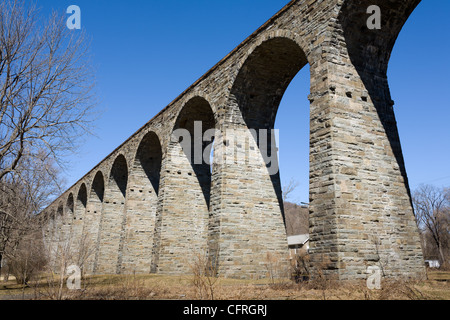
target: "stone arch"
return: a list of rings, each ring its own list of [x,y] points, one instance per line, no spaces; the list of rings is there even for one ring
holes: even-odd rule
[[[166,155],[163,160],[163,168],[162,184],[164,195],[161,213],[157,217],[155,232],[156,257],[153,259],[159,271],[165,273],[172,273],[189,272],[189,263],[196,254],[205,254],[207,250],[207,245],[211,191],[211,165],[208,160],[214,138],[214,132],[216,121],[211,105],[206,99],[200,96],[194,96],[187,101],[180,110],[174,124],[171,138],[168,144]]]
[[[153,244],[153,238],[155,225],[156,213],[158,206],[158,197],[161,171],[162,151],[160,140],[157,134],[152,131],[148,131],[141,140],[139,144],[130,170],[130,174],[127,201],[127,218],[125,229],[125,239],[122,268],[124,273],[150,273]]]
[[[103,200],[105,191],[105,181],[103,173],[99,169],[96,173],[91,184],[88,201],[86,208],[86,216],[83,228],[83,233],[85,236],[86,246],[91,249],[91,253],[87,259],[85,271],[88,273],[93,273],[96,268],[96,262],[98,258],[98,242],[99,238],[100,222],[102,211]]]
[[[67,227],[68,225],[65,218],[71,218],[69,215],[65,216],[64,212],[65,204],[68,208],[67,204],[70,198],[70,194],[69,197],[64,203],[64,200],[60,201],[57,206],[56,210],[54,213],[54,222],[52,242],[51,249],[51,259],[50,264],[53,269],[58,267],[59,260],[61,257],[62,251],[66,247],[65,242],[67,238],[67,234],[71,231]]]
[[[367,265],[380,262],[381,257],[373,254],[376,249],[389,259],[390,264],[384,270],[388,276],[423,275],[423,264],[416,225],[413,218],[407,182],[386,75],[390,52],[401,27],[420,0],[344,0],[331,2],[297,0],[290,3],[222,60],[117,150],[134,150],[137,137],[151,126],[159,127],[167,136],[171,133],[166,121],[176,122],[174,130],[185,129],[189,133],[189,121],[194,121],[201,112],[189,112],[205,105],[196,95],[209,94],[212,99],[202,98],[214,105],[213,112],[220,137],[215,137],[219,151],[226,159],[214,166],[210,187],[200,181],[198,171],[178,140],[163,142],[163,154],[155,235],[155,258],[151,263],[163,273],[186,273],[189,260],[206,249],[210,257],[218,257],[220,275],[253,278],[266,276],[267,253],[285,255],[287,250],[282,214],[278,173],[272,173],[259,144],[265,141],[271,151],[272,134],[264,136],[258,131],[253,135],[251,130],[272,129],[283,92],[301,66],[309,62],[311,78],[310,111],[310,230],[311,266],[325,263],[323,256],[330,260],[322,274],[333,279],[366,279]],[[104,193],[99,236],[99,270],[103,273],[120,272],[121,268],[126,206],[131,190],[128,167],[132,173],[134,157],[127,152],[129,163],[116,151],[100,165],[101,169],[112,166],[110,175],[105,171]],[[369,5],[380,5],[385,23],[381,31],[367,29],[366,22],[368,16],[365,11]],[[371,235],[383,236],[377,248],[372,241]],[[244,145],[234,143],[241,137],[245,137]],[[205,237],[207,223],[210,233]],[[290,28],[291,32],[278,28]]]
[[[125,198],[127,190],[128,176],[128,166],[126,158],[124,155],[120,154],[116,158],[112,166],[109,177],[108,184],[109,189],[120,192],[123,198]]]
[[[94,177],[89,195],[89,201],[97,200],[101,202],[103,201],[104,194],[105,190],[105,180],[102,171],[97,171],[97,172]]]
[[[98,250],[97,273],[118,274],[121,272],[123,241],[123,235],[125,219],[126,201],[128,178],[128,165],[124,155],[118,154],[112,165],[105,188],[105,192],[102,210]]]
[[[87,200],[87,188],[85,183],[82,183],[78,189],[78,191],[75,200],[74,212],[72,224],[71,243],[72,253],[75,258],[78,255],[83,255],[85,250],[84,242],[85,238],[83,234],[83,225],[86,212]]]
[[[308,62],[306,55],[295,39],[289,37],[277,36],[274,33],[259,41],[241,63],[239,71],[235,79],[230,92],[231,96],[235,99],[240,112],[235,120],[242,120],[249,129],[272,129],[274,125],[277,111],[280,102],[286,89],[291,81],[295,76]]]
[[[181,136],[178,141],[172,141],[178,137],[172,136],[169,154],[175,158],[179,158],[173,152],[177,143],[181,144],[184,154],[189,162],[202,190],[206,204],[209,208],[210,203],[211,181],[211,165],[209,157],[210,149],[214,139],[214,135],[203,138],[205,134],[208,130],[215,129],[215,117],[211,106],[205,98],[197,96],[190,99],[183,107],[179,113],[173,129],[174,133],[182,129],[188,136],[184,136],[183,132],[180,132]],[[189,137],[189,141],[183,141]]]
[[[423,271],[419,234],[415,224],[407,175],[390,91],[387,76],[387,71],[391,53],[401,29],[421,0],[399,1],[377,0],[378,1],[359,0],[357,1],[344,1],[338,13],[333,32],[337,41],[342,44],[337,51],[327,53],[327,63],[323,66],[328,69],[328,76],[330,83],[327,89],[333,109],[333,122],[328,122],[330,130],[339,133],[333,135],[333,152],[340,155],[340,159],[329,166],[335,173],[333,214],[321,218],[315,213],[311,215],[312,223],[318,231],[316,238],[321,240],[311,239],[310,244],[313,253],[311,261],[314,263],[319,255],[327,251],[335,262],[330,274],[334,273],[341,279],[354,278],[354,270],[363,271],[367,264],[372,263],[373,257],[369,252],[376,250],[381,260],[389,259],[389,263],[383,271],[387,277],[400,276],[408,270],[409,275],[420,275]],[[326,240],[321,230],[326,230],[324,225],[333,225],[332,229],[344,231],[348,236],[338,239],[340,244],[334,252],[329,253],[330,241]],[[366,11],[370,5],[377,5],[381,10],[381,29],[368,29],[367,22],[369,15]],[[412,244],[408,248],[398,245],[407,239]],[[358,145],[358,156],[351,150],[353,145]],[[374,178],[374,169],[378,171]]]
[[[64,210],[64,204],[61,202],[60,202],[55,210],[53,211],[51,216],[53,221],[53,237],[52,237],[54,241],[58,241],[59,235],[59,218]]]
[[[39,214],[40,219],[41,217],[42,225],[42,232],[44,241],[45,249],[50,259],[51,259],[53,247],[53,243],[54,223],[54,209],[50,207],[47,207],[43,213]]]
[[[82,221],[84,217],[84,212],[87,205],[87,198],[88,200],[87,192],[87,188],[85,183],[82,183],[78,191],[76,199],[75,212],[75,220],[80,220]]]
[[[177,123],[182,113],[186,112],[185,107],[197,101],[202,101],[206,104],[207,103],[212,112],[214,118],[214,122],[218,122],[218,109],[220,109],[217,104],[217,100],[212,97],[203,89],[199,87],[195,87],[181,99],[181,108],[175,114],[176,116],[175,121],[172,125],[172,131],[177,128]]]
[[[65,205],[65,211],[64,206],[60,205],[57,212],[60,212],[61,218],[60,237],[60,241],[64,244],[63,247],[67,250],[69,250],[69,242],[72,236],[73,231],[74,215],[75,206],[74,197],[72,191],[68,196]]]
[[[87,188],[85,183],[82,183],[78,191],[77,200],[77,206],[78,204],[84,207],[86,207],[87,203],[87,199],[88,197],[87,192]]]
[[[44,213],[42,213],[39,215],[42,221],[42,225],[45,227],[43,228],[44,234],[44,238],[47,244],[49,250],[50,247],[48,245],[51,243],[53,235],[54,229],[55,216],[54,209],[50,207],[46,209]]]
[[[307,56],[297,42],[289,32],[273,32],[260,41],[247,56],[241,67],[230,92],[239,110],[236,121],[242,120],[246,127],[252,131],[256,144],[262,152],[263,159],[267,166],[271,166],[270,177],[282,212],[283,206],[277,156],[271,152],[275,150],[273,145],[275,141],[274,132],[267,132],[267,136],[260,136],[260,130],[273,130],[279,105],[288,86],[297,73],[308,63]],[[262,144],[266,147],[261,148]]]
[[[55,208],[50,208],[49,212],[48,213],[48,223],[46,236],[47,244],[47,248],[50,254],[50,258],[53,258],[55,254],[55,250],[56,248],[55,244],[57,241],[56,235],[58,234],[57,225],[56,212]]]
[[[341,8],[338,16],[339,28],[342,29],[348,56],[363,84],[362,92],[346,92],[347,95],[352,94],[365,100],[369,99],[374,106],[386,132],[403,178],[407,182],[407,176],[394,113],[393,108],[394,102],[391,97],[387,76],[387,71],[390,57],[398,35],[409,17],[421,0],[403,1],[394,1],[380,0],[374,1],[364,0],[346,1]],[[368,15],[365,10],[372,5],[376,5],[380,8],[382,15],[382,24],[381,29],[370,29],[366,26]]]
[[[158,136],[154,131],[150,131],[143,137],[140,143],[136,152],[132,169],[132,172],[139,172],[144,174],[147,179],[151,184],[154,193],[157,195],[159,191],[160,174],[161,168],[162,154],[162,150],[160,140]]]
[[[232,86],[236,81],[244,66],[244,65],[248,64],[248,61],[251,56],[255,56],[256,50],[260,50],[262,45],[266,46],[272,40],[276,39],[279,41],[287,41],[284,43],[290,43],[289,46],[291,47],[295,47],[295,44],[301,52],[302,60],[306,59],[305,65],[308,63],[313,63],[316,59],[312,53],[312,47],[307,45],[306,37],[301,37],[296,33],[290,30],[282,29],[276,29],[278,30],[266,31],[258,36],[254,43],[250,44],[244,55],[238,60],[233,70],[233,76],[229,80],[231,84],[230,89],[231,90]]]
[[[70,193],[68,196],[66,204],[66,214],[71,215],[75,214],[74,213],[74,207],[75,203],[74,201],[74,197],[73,193]]]
[[[363,0],[352,1],[346,0],[343,4],[339,11],[337,22],[338,22],[338,28],[342,29],[346,48],[352,63],[360,73],[364,72],[379,76],[385,76],[386,74],[391,53],[398,36],[406,22],[421,0],[399,1],[395,2],[387,0],[375,0],[377,1]],[[381,13],[381,29],[368,29],[366,20],[370,17],[366,10],[373,5],[379,6]]]
[[[220,190],[222,207],[217,210],[216,228],[222,231],[213,235],[220,273],[226,275],[232,272],[234,261],[227,256],[231,252],[236,252],[236,243],[239,243],[238,256],[242,256],[242,270],[256,272],[257,276],[263,276],[265,271],[259,266],[255,266],[255,261],[261,261],[259,256],[269,252],[284,255],[287,247],[282,198],[274,126],[277,110],[286,89],[297,73],[309,62],[294,33],[280,31],[273,31],[258,39],[242,59],[236,76],[233,80],[227,105],[227,121],[220,125],[223,135],[220,144],[223,149],[220,153],[226,157],[219,169],[223,182]],[[225,235],[240,229],[243,224],[247,227],[246,232],[239,232],[231,241]],[[222,223],[226,218],[226,224]]]

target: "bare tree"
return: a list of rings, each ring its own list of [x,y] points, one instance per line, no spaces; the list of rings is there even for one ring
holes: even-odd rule
[[[39,255],[44,253],[42,249],[42,226],[44,221],[36,215],[60,192],[62,185],[59,176],[60,169],[56,166],[51,158],[44,157],[44,153],[38,153],[36,158],[26,158],[16,167],[14,175],[9,175],[0,181],[0,262],[3,257],[7,258],[10,271],[17,274],[16,278],[26,281],[29,277],[25,271],[33,272],[38,269],[37,264],[41,266],[46,257]]]
[[[292,194],[299,186],[299,182],[293,179],[291,179],[288,183],[282,187],[284,213],[286,224],[286,229],[288,236],[302,234],[307,234],[309,231],[309,211],[307,207],[299,204],[294,201],[290,201]]]
[[[0,260],[7,256],[10,265],[16,270],[30,270],[30,262],[43,260],[33,254],[42,250],[26,250],[30,248],[41,248],[40,229],[39,219],[35,216],[62,190],[60,168],[64,167],[64,157],[75,151],[82,136],[88,133],[93,117],[94,97],[92,93],[94,81],[88,53],[89,44],[83,32],[70,30],[65,26],[65,18],[63,14],[52,13],[48,18],[43,17],[34,4],[23,0],[1,0],[0,5]]]
[[[0,5],[0,181],[8,174],[14,174],[22,159],[36,157],[39,153],[43,153],[61,165],[65,155],[74,150],[81,136],[89,131],[89,125],[92,119],[94,102],[92,91],[94,82],[88,54],[88,42],[82,32],[70,30],[65,25],[64,16],[53,13],[47,21],[42,18],[35,6],[20,0],[1,0]]]
[[[39,273],[39,271],[43,270],[47,262],[47,257],[43,254],[44,250],[44,244],[42,240],[42,234],[36,226],[36,224],[32,221],[28,221],[28,229],[22,229],[22,232],[15,230],[22,234],[21,237],[14,236],[9,243],[9,250],[7,250],[6,254],[9,272],[15,277],[17,283],[25,286],[28,285],[30,280]]]
[[[294,180],[295,179],[291,179],[288,183],[282,187],[282,196],[283,202],[286,202],[292,195],[292,194],[299,185],[299,182]]]
[[[413,194],[413,201],[416,221],[423,235],[429,235],[433,241],[438,253],[441,264],[446,262],[445,248],[448,247],[449,237],[450,209],[449,189],[442,189],[429,185],[421,185]]]

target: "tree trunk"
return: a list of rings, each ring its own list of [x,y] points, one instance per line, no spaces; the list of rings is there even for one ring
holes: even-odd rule
[[[445,262],[445,257],[442,249],[442,245],[439,243],[438,242],[438,247],[439,255],[440,265],[442,266],[444,265],[446,261]]]

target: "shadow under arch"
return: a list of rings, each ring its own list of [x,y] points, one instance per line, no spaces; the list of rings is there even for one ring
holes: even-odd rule
[[[393,107],[394,103],[391,97],[387,76],[388,65],[392,51],[398,36],[408,18],[422,0],[393,1],[385,0],[353,0],[344,2],[338,17],[338,23],[342,29],[349,57],[366,89],[369,96],[376,110],[387,136],[406,186],[409,197],[411,198],[410,189],[408,180]],[[367,12],[367,7],[377,5],[381,11],[381,29],[368,29],[366,20],[371,16]]]
[[[55,215],[55,219],[54,234],[53,239],[58,243],[61,241],[65,240],[66,236],[71,231],[65,226],[68,225],[70,229],[70,227],[73,216],[73,196],[71,192],[66,201],[66,208],[72,211],[65,212],[64,207],[64,203],[61,201],[58,206]],[[55,253],[58,253],[58,250],[60,250],[59,245],[55,249]],[[67,220],[67,225],[66,223]],[[66,214],[67,213],[67,217]]]
[[[56,214],[57,219],[56,220],[57,228],[56,233],[57,241],[66,241],[70,234],[74,216],[74,197],[72,193],[70,193],[66,200],[65,207],[63,202],[60,203],[57,209]]]
[[[92,182],[89,194],[88,203],[86,213],[86,217],[84,225],[84,232],[87,238],[86,243],[92,247],[92,255],[88,258],[86,270],[89,273],[95,273],[98,262],[98,244],[100,233],[100,223],[105,190],[105,183],[104,174],[99,169],[96,173]]]
[[[140,140],[133,161],[130,165],[130,172],[128,186],[126,217],[126,223],[124,233],[124,239],[122,265],[122,273],[147,273],[152,270],[152,250],[154,246],[155,227],[159,203],[159,192],[164,189],[160,185],[162,162],[162,149],[159,137],[154,131],[148,131]]]
[[[86,207],[87,203],[87,198],[88,200],[87,193],[87,188],[85,183],[83,183],[80,187],[78,192],[77,199],[77,203],[81,204],[84,208]]]
[[[203,97],[195,95],[182,105],[175,120],[170,136],[170,140],[165,143],[166,147],[162,167],[160,204],[157,211],[154,231],[151,267],[151,273],[186,273],[190,272],[189,262],[195,260],[198,253],[207,252],[209,220],[211,215],[210,203],[211,189],[211,167],[209,163],[210,141],[204,141],[204,136],[213,141],[214,130],[216,122],[210,103]]]
[[[143,137],[138,147],[134,161],[133,168],[142,168],[146,176],[152,185],[152,186],[157,196],[159,192],[160,174],[161,170],[162,154],[162,149],[159,137],[154,131],[150,131]]]
[[[67,210],[67,214],[72,215],[74,214],[74,197],[72,193],[70,193],[67,199],[66,206]],[[62,207],[61,205],[58,209],[58,213],[60,211],[60,207],[61,209]],[[63,214],[63,212],[62,210],[60,214]]]
[[[178,116],[173,129],[174,138],[178,138],[178,143],[180,143],[185,154],[190,163],[199,183],[207,205],[210,209],[211,183],[211,166],[209,157],[205,160],[204,154],[210,154],[210,148],[214,140],[214,136],[210,137],[204,141],[204,135],[207,130],[215,129],[216,123],[213,111],[209,102],[203,97],[196,96],[189,100],[182,108]],[[176,134],[179,129],[184,130],[184,134],[182,133]],[[206,141],[210,138],[212,140]]]
[[[54,240],[55,227],[56,223],[56,210],[53,208],[52,208],[47,212],[46,216],[47,228],[46,237],[50,242]]]
[[[116,189],[120,191],[123,198],[125,198],[127,189],[128,177],[128,167],[127,162],[124,156],[120,154],[116,158],[112,166],[111,171],[109,177],[109,186],[111,190]]]
[[[98,171],[96,174],[92,183],[91,189],[89,197],[90,200],[93,199],[97,198],[100,202],[103,202],[104,193],[105,189],[104,177],[102,172]]]
[[[116,156],[112,165],[107,182],[100,221],[97,245],[98,249],[94,273],[113,273],[120,274],[121,270],[123,245],[123,234],[126,215],[126,201],[128,178],[128,167],[126,159],[122,153]]]
[[[233,112],[239,110],[239,114],[234,115],[234,120],[238,123],[245,125],[249,130],[255,130],[256,136],[254,135],[257,145],[261,146],[261,139],[266,138],[258,133],[260,129],[273,130],[279,105],[288,86],[300,70],[309,63],[306,55],[298,43],[290,38],[279,36],[264,41],[249,55],[240,69],[231,89],[231,97],[237,105]],[[277,167],[276,173],[270,174],[270,178],[284,219],[284,209],[279,171]],[[261,151],[263,157],[268,156],[272,158],[277,156],[271,154],[271,150],[277,150],[271,146],[274,142],[273,131],[266,135],[267,141],[263,143],[267,146],[267,150]]]

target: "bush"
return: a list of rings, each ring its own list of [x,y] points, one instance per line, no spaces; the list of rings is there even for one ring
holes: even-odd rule
[[[14,249],[8,256],[8,265],[10,273],[16,278],[17,284],[28,285],[29,281],[39,272],[45,267],[47,260],[43,253],[43,242],[34,235],[30,235],[21,239],[21,240]]]

